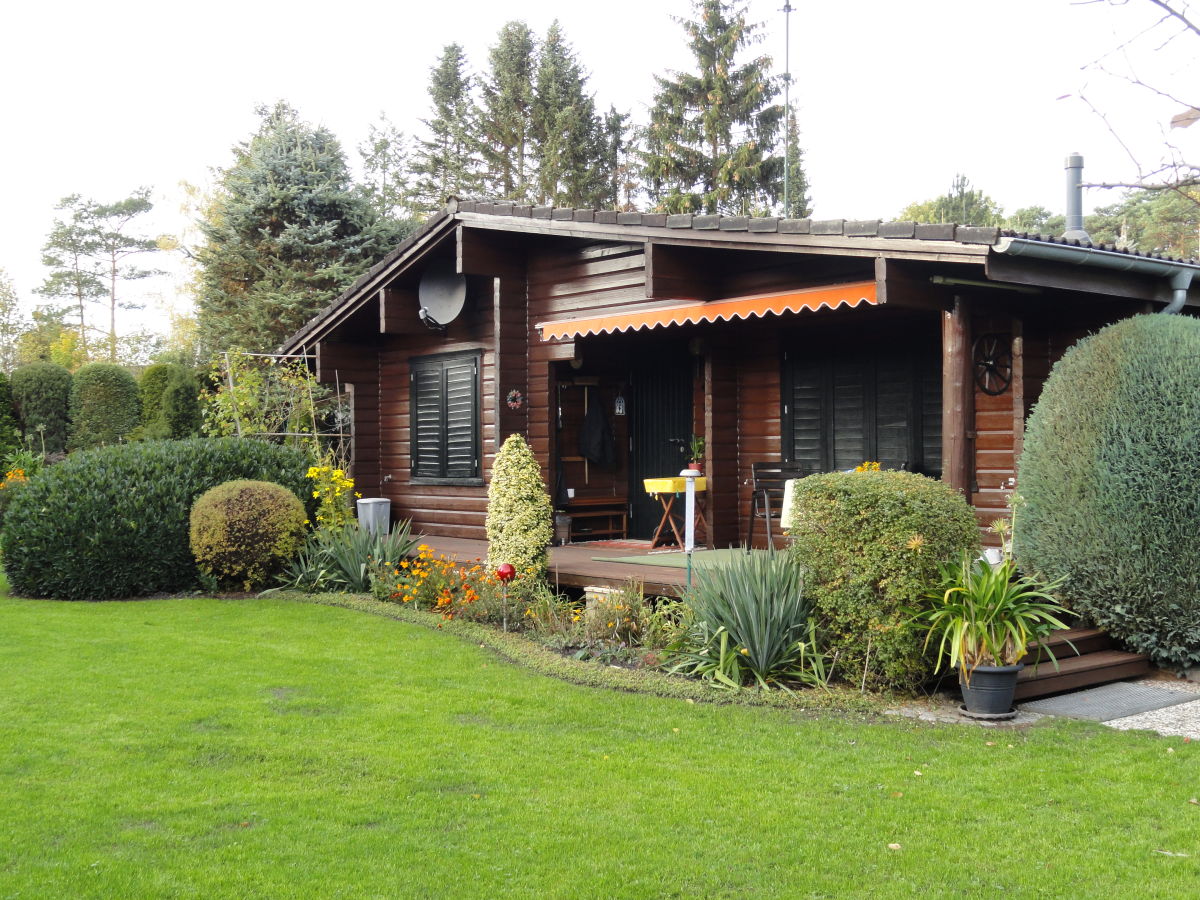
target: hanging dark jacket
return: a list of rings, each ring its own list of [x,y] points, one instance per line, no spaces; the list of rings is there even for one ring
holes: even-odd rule
[[[593,402],[589,407],[580,433],[579,446],[580,454],[592,463],[604,467],[611,467],[615,461],[615,444],[612,430],[601,403]]]

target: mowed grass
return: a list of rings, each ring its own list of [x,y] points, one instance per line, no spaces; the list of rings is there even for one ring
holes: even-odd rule
[[[1062,721],[1022,731],[806,716],[777,710],[707,705],[574,686],[531,674],[445,633],[345,610],[278,599],[229,601],[186,599],[78,605],[2,598],[0,605],[0,898],[61,897],[681,897],[1177,897],[1194,895],[1200,874],[1200,764],[1194,743]]]

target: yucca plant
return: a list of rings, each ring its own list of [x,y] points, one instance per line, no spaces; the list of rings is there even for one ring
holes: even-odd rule
[[[370,592],[373,574],[410,556],[419,541],[410,535],[410,523],[406,520],[399,523],[388,533],[375,534],[360,526],[356,519],[339,526],[317,529],[311,533],[298,554],[285,568],[280,578],[281,586],[272,590],[296,590],[365,593]]]
[[[942,568],[942,583],[925,597],[930,606],[915,613],[910,620],[914,626],[927,631],[926,648],[936,639],[938,643],[938,670],[945,659],[951,668],[958,668],[962,682],[969,686],[971,675],[978,666],[1015,666],[1023,659],[1031,642],[1041,647],[1049,633],[1068,627],[1059,617],[1069,612],[1050,594],[1060,583],[1045,584],[1027,576],[1016,577],[1015,563],[1009,558],[994,566],[964,554],[958,564]]]
[[[735,555],[726,563],[699,569],[692,597],[693,625],[686,634],[670,648],[668,671],[704,677],[731,688],[754,682],[764,689],[784,682],[823,683],[828,679],[825,662],[816,648],[816,631],[810,619],[813,604],[804,596],[802,571],[785,555],[769,551]]]

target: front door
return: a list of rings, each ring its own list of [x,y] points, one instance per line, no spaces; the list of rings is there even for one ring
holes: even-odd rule
[[[645,478],[677,475],[687,461],[693,421],[692,401],[694,358],[688,353],[685,343],[647,345],[639,355],[639,361],[631,372],[629,421],[630,443],[630,538],[649,540],[652,536],[662,516],[662,508],[658,500],[646,494],[643,484]]]

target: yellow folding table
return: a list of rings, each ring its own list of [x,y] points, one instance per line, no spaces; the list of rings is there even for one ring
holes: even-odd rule
[[[657,498],[662,506],[663,513],[652,540],[652,548],[668,543],[672,534],[679,548],[684,548],[685,543],[673,510],[675,500],[685,492],[688,478],[681,476],[644,479],[644,487],[647,493]],[[708,543],[709,531],[702,496],[707,490],[707,479],[702,476],[694,478],[696,497],[695,522],[699,529],[703,529],[704,543]],[[664,533],[669,527],[669,533]]]

